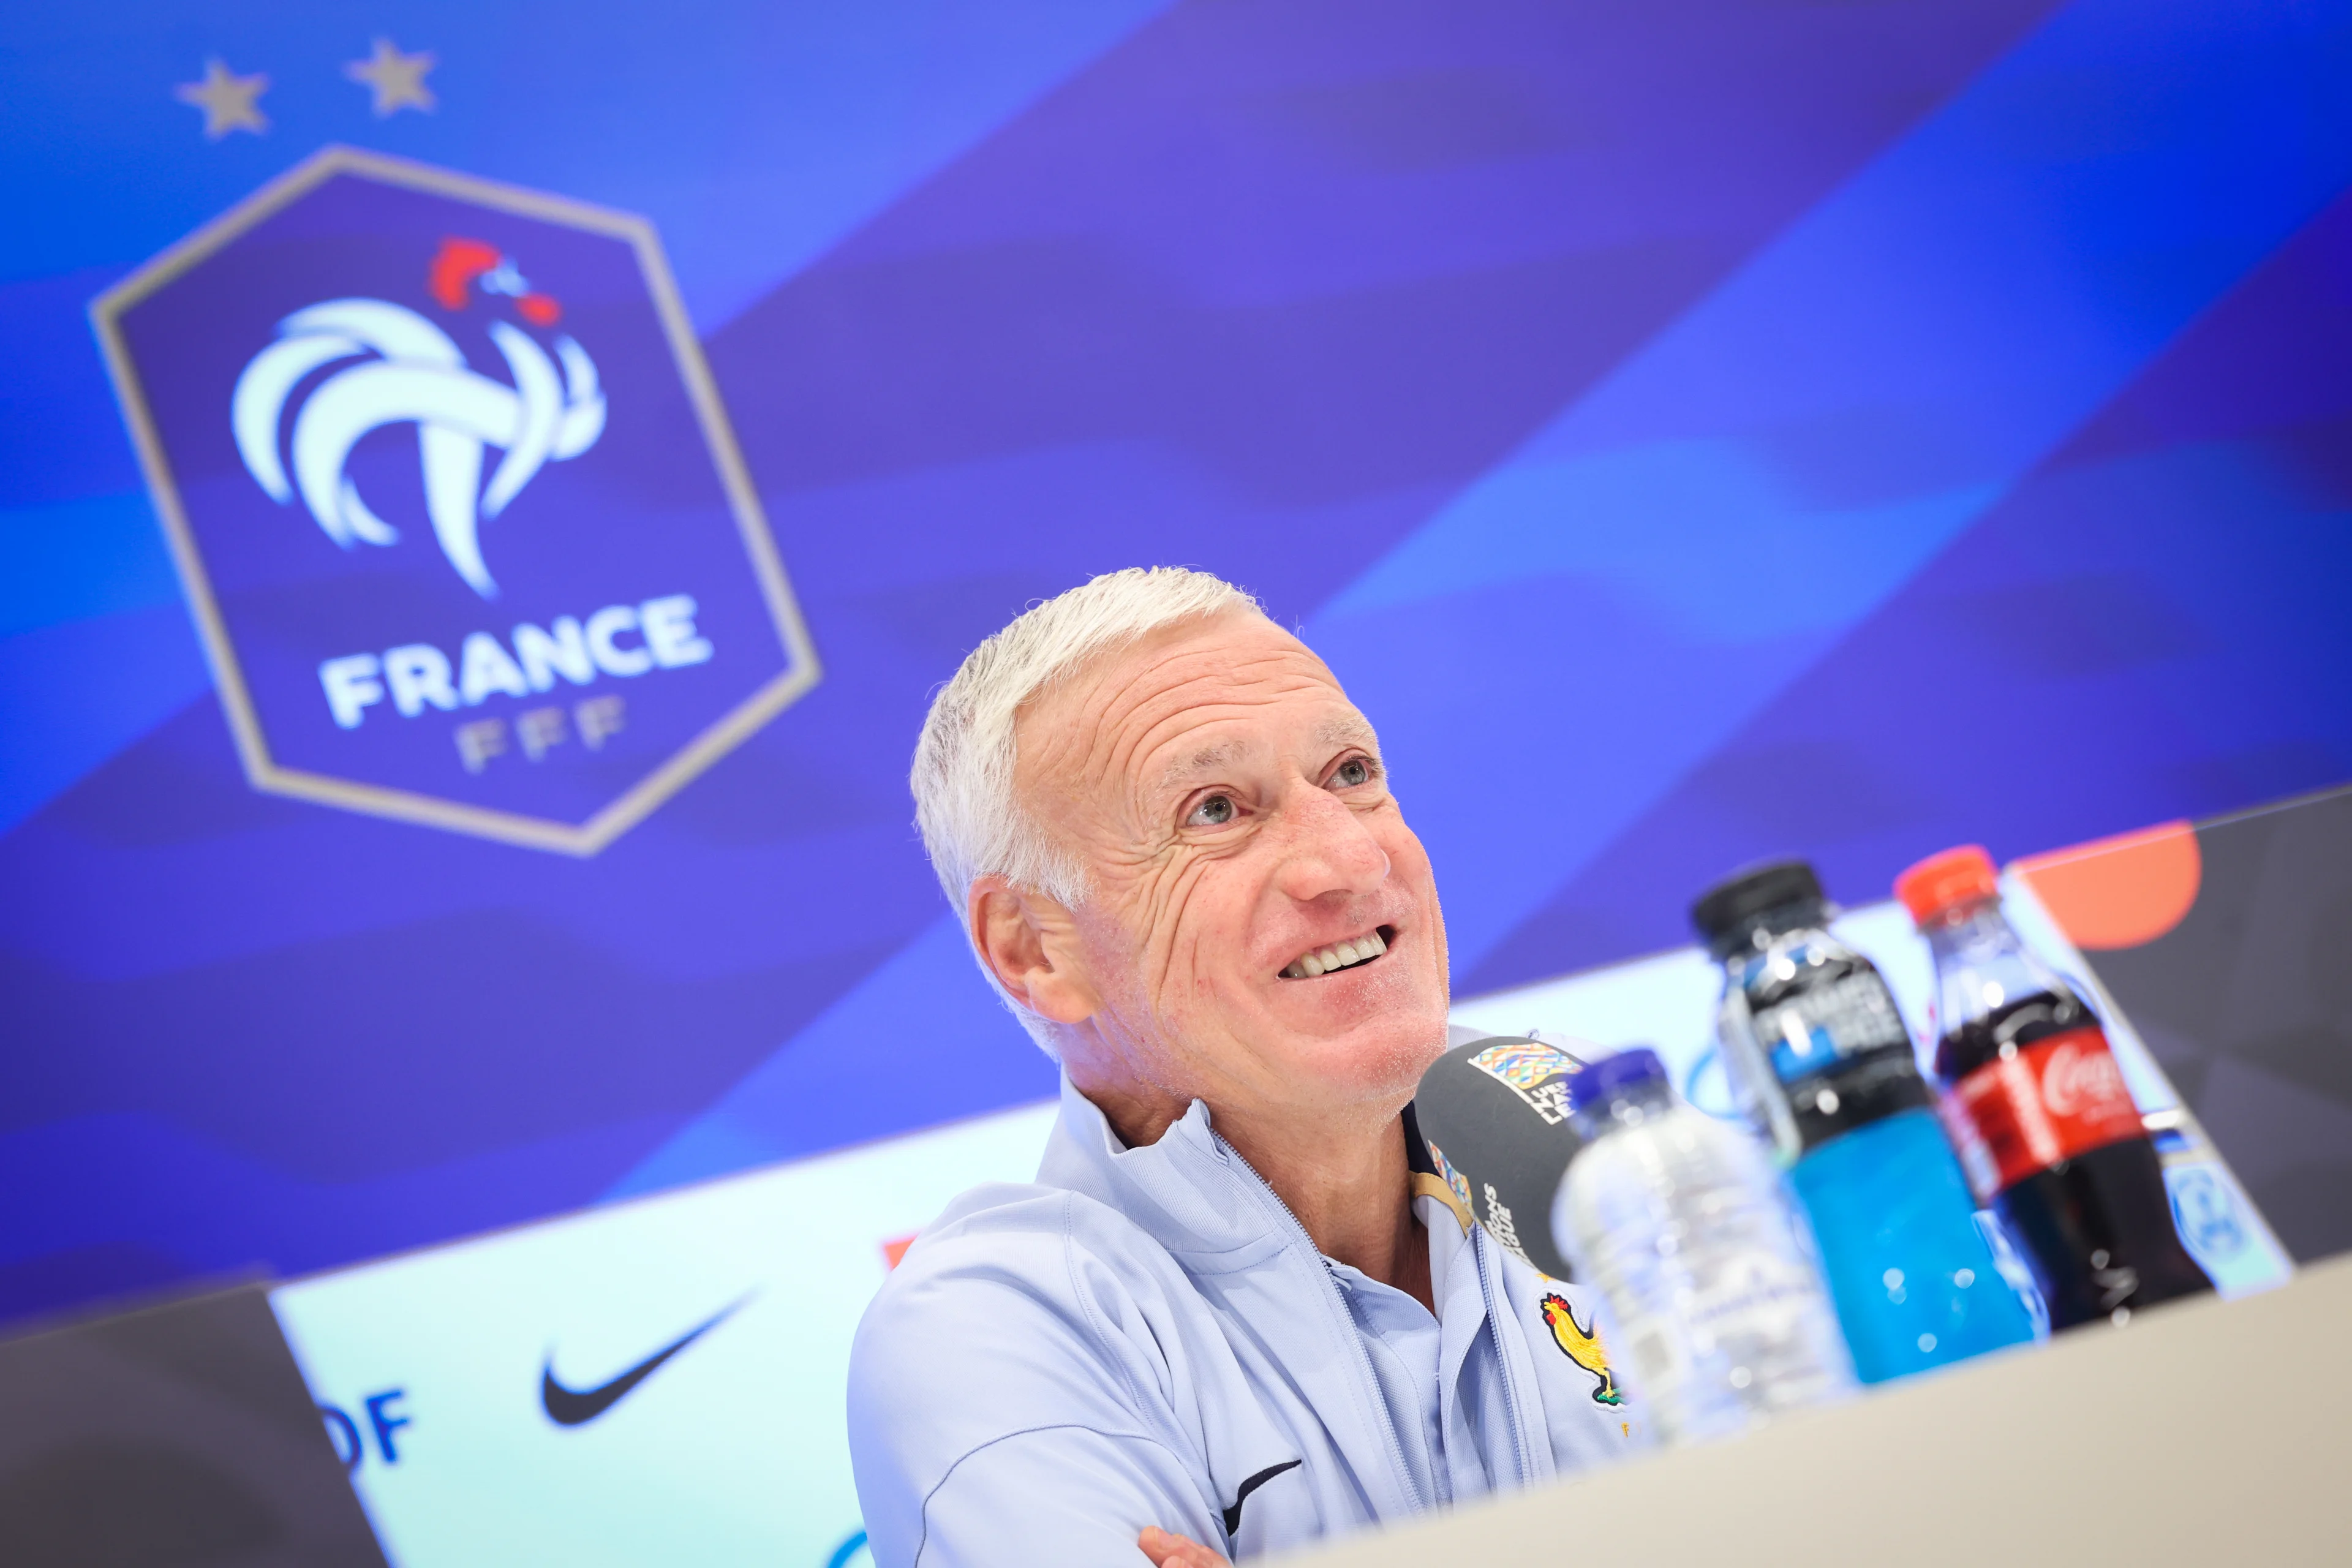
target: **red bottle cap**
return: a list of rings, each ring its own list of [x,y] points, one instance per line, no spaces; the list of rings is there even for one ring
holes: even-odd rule
[[[1894,890],[1919,925],[1924,925],[1939,914],[1958,905],[1983,900],[1998,896],[1997,872],[1988,853],[1981,846],[1969,845],[1950,849],[1923,859],[1897,875]]]

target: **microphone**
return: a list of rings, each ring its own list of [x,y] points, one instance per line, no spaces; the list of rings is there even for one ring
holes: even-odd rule
[[[1425,1071],[1412,1105],[1417,1128],[1436,1173],[1496,1241],[1544,1274],[1563,1281],[1572,1279],[1570,1266],[1554,1243],[1549,1221],[1554,1197],[1570,1161],[1582,1145],[1570,1118],[1569,1082],[1586,1064],[1567,1050],[1535,1037],[1481,1037],[1457,1028],[1453,1037],[1472,1037],[1448,1049]]]

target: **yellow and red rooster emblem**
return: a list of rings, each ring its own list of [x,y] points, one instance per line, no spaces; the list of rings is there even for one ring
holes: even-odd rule
[[[1600,1333],[1597,1320],[1589,1330],[1576,1322],[1570,1305],[1563,1296],[1556,1293],[1544,1295],[1539,1305],[1559,1349],[1573,1363],[1599,1379],[1591,1396],[1595,1403],[1615,1407],[1624,1403],[1607,1362],[1606,1349]]]

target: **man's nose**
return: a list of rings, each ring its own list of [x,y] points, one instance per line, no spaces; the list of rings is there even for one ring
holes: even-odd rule
[[[1332,894],[1358,895],[1374,892],[1389,876],[1390,858],[1361,816],[1321,788],[1302,790],[1285,811],[1292,832],[1279,879],[1280,889],[1294,900],[1307,903]]]

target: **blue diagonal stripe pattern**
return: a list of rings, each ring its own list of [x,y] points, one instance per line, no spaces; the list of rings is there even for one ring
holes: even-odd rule
[[[1026,1039],[981,978],[957,918],[944,912],[918,938],[853,987],[711,1106],[635,1167],[604,1195],[616,1199],[908,1129],[1049,1097],[1056,1082],[1054,1067]],[[878,1076],[889,1092],[871,1092]]]
[[[2352,35],[2340,15],[2220,4],[2085,0],[2047,24],[1337,596],[1307,633],[1376,718],[1446,886],[1454,971],[1466,973],[1547,895],[2065,438],[2175,334],[2352,179],[2352,100],[2342,93]],[[2086,93],[2114,108],[2095,121],[2076,112]]]

